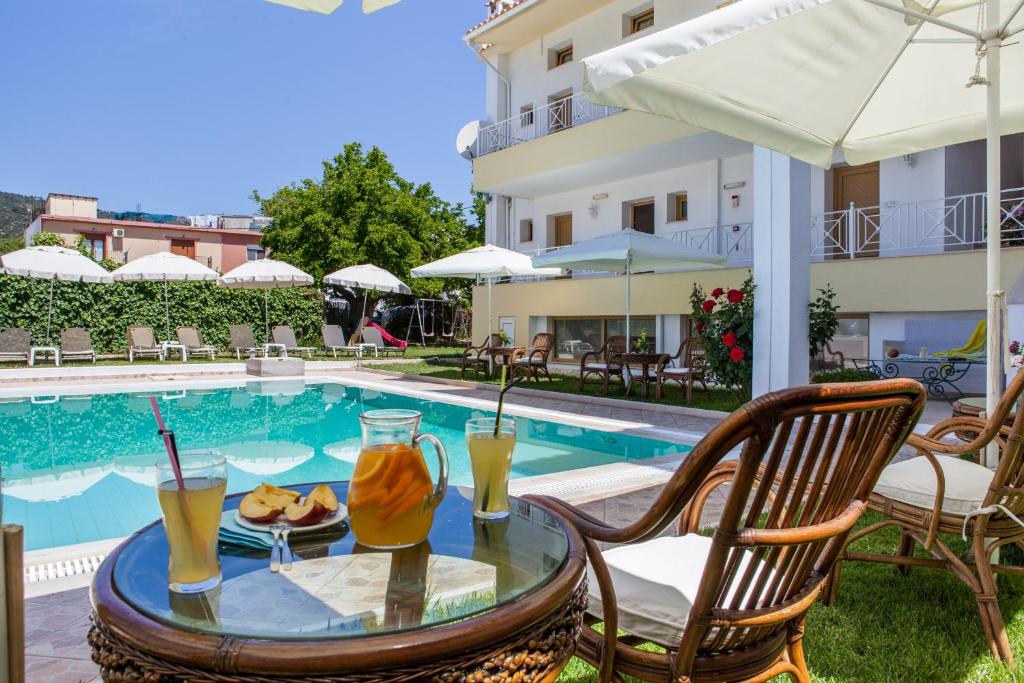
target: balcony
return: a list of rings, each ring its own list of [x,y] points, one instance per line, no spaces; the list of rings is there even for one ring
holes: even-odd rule
[[[136,259],[148,254],[143,254],[133,258],[128,251],[118,251],[110,254],[108,259],[122,265]],[[190,257],[190,258],[204,266],[211,269],[217,270],[213,264],[213,258],[210,256],[202,256],[199,255]]]
[[[482,128],[473,150],[474,157],[483,156],[593,121],[606,118],[624,110],[617,108],[594,104],[581,93],[576,94],[524,112],[492,125]]]

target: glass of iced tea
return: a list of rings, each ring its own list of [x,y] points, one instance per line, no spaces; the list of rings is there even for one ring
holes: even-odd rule
[[[508,482],[510,474],[512,455],[516,441],[516,426],[514,420],[502,418],[499,427],[496,418],[480,418],[466,421],[466,438],[474,481],[473,515],[481,519],[503,519],[509,516]]]
[[[157,462],[157,491],[169,548],[169,589],[179,593],[191,593],[209,590],[221,582],[221,569],[217,552],[217,541],[226,487],[226,467],[224,458],[219,453],[181,455],[180,462],[182,489],[168,460]]]
[[[350,525],[356,540],[361,545],[378,549],[394,549],[413,546],[426,540],[431,528],[435,509],[445,495],[447,484],[448,460],[445,448],[435,436],[418,432],[422,414],[411,410],[374,410],[361,414],[362,446],[350,484],[347,502]],[[432,481],[421,448],[423,442],[429,442],[436,452],[440,467],[437,484]]]

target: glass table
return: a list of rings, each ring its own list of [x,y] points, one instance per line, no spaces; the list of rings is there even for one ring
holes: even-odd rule
[[[105,680],[134,680],[275,681],[419,678],[459,681],[476,674],[522,673],[522,680],[552,680],[572,655],[586,605],[585,558],[582,541],[559,517],[527,501],[514,499],[509,520],[486,523],[471,517],[471,492],[452,488],[438,509],[428,541],[401,551],[377,551],[357,545],[346,524],[306,537],[292,533],[290,540],[296,563],[290,572],[270,573],[268,551],[220,545],[223,581],[220,587],[201,595],[175,595],[167,590],[167,544],[161,523],[150,525],[120,545],[103,564],[93,583],[93,625],[88,638]],[[346,499],[347,483],[332,484],[341,501]],[[241,497],[228,498],[225,509],[235,509]],[[313,485],[292,487],[307,493]]]
[[[976,360],[949,358],[924,358],[899,356],[895,358],[876,359],[864,358],[851,358],[856,368],[869,370],[880,379],[888,379],[902,376],[916,379],[924,385],[930,398],[940,398],[952,401],[956,398],[964,398],[964,393],[958,384],[973,367],[986,365],[985,360]]]

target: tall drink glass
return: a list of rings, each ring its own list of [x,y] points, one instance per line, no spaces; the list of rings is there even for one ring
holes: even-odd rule
[[[180,459],[181,473],[185,488],[181,489],[168,460],[157,462],[157,491],[169,548],[169,564],[168,577],[170,590],[179,593],[191,593],[209,590],[221,583],[221,569],[217,552],[217,540],[226,487],[226,465],[223,456],[211,453],[182,455]]]
[[[466,421],[466,437],[474,481],[473,515],[481,519],[503,519],[509,516],[508,484],[511,466],[512,453],[516,442],[516,426],[514,420],[503,418],[496,432],[496,418],[480,418]]]

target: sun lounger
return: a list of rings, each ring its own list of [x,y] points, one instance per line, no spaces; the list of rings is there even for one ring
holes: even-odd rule
[[[128,351],[129,361],[133,363],[136,356],[155,356],[162,360],[164,359],[164,353],[163,349],[156,341],[154,333],[152,328],[147,326],[132,326],[128,328]]]
[[[283,345],[288,352],[305,353],[311,359],[315,348],[308,346],[299,346],[294,330],[290,326],[284,325],[282,326],[275,326],[272,331],[273,344]]]
[[[362,342],[367,345],[371,344],[374,345],[376,353],[379,354],[389,355],[392,351],[400,351],[404,354],[404,349],[400,349],[396,347],[388,346],[381,335],[380,330],[372,326],[368,326],[363,328],[361,335]]]
[[[201,330],[193,326],[185,326],[177,328],[176,332],[178,341],[186,347],[189,355],[208,355],[212,360],[217,356],[218,349],[205,344]]]
[[[89,331],[84,328],[77,327],[63,330],[60,339],[61,359],[64,361],[79,359],[90,360],[94,363],[96,362],[96,354],[91,341],[91,337]]]
[[[236,357],[240,359],[243,352],[252,355],[257,353],[260,349],[256,345],[252,329],[247,325],[230,325],[229,330],[230,342],[228,350],[236,352]]]
[[[0,361],[4,361],[11,360],[28,362],[31,349],[31,336],[27,329],[21,328],[5,328],[0,330]]]
[[[339,350],[342,354],[357,355],[361,349],[357,346],[345,344],[343,331],[341,327],[337,325],[325,325],[322,326],[322,339],[325,350],[332,352],[333,356],[337,359]]]

